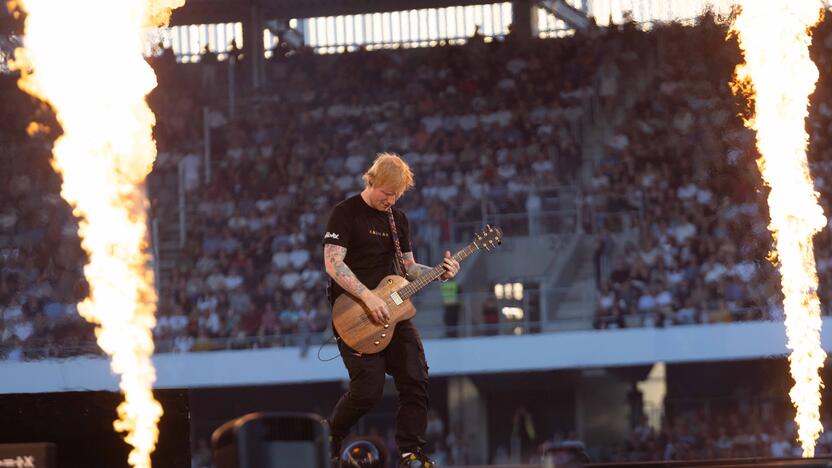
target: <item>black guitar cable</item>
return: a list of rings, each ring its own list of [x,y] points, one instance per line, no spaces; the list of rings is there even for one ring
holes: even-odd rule
[[[331,358],[327,359],[321,359],[321,352],[323,347],[331,341],[337,345],[337,341],[341,338],[335,336],[334,334],[322,342],[318,350],[317,355],[318,360],[322,362],[328,362],[333,360],[340,356],[340,348],[339,353]]]

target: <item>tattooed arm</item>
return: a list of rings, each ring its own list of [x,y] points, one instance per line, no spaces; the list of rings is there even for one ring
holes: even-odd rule
[[[426,271],[433,269],[428,266],[416,263],[414,256],[412,252],[407,252],[402,254],[403,259],[406,272],[407,275],[411,280],[417,278],[421,274]]]
[[[372,318],[380,323],[386,323],[390,317],[388,308],[384,301],[375,295],[360,281],[346,264],[344,260],[347,250],[345,247],[329,244],[325,244],[324,251],[325,267],[326,271],[345,291],[364,302],[368,309]]]
[[[327,272],[344,290],[357,297],[362,298],[369,290],[365,285],[361,283],[344,261],[347,251],[346,247],[330,244],[325,244],[324,249],[325,267]]]
[[[424,265],[415,262],[414,256],[412,252],[403,253],[403,260],[408,277],[412,280],[416,278],[424,272],[432,269],[431,267]],[[459,265],[458,261],[452,258],[450,252],[446,251],[442,266],[446,270],[439,279],[446,280],[455,277],[459,270]]]

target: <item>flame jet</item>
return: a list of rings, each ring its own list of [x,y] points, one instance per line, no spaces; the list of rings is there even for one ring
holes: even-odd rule
[[[810,29],[822,18],[823,4],[822,0],[741,0],[739,12],[731,28],[731,34],[736,34],[746,62],[737,66],[733,87],[736,93],[748,94],[754,103],[754,115],[746,120],[746,126],[756,131],[757,146],[761,157],[756,161],[766,183],[771,189],[768,199],[771,220],[769,226],[775,240],[776,258],[781,276],[790,371],[795,383],[790,392],[790,397],[795,407],[799,441],[805,458],[814,456],[815,443],[822,429],[819,414],[822,383],[818,370],[823,366],[826,355],[820,344],[820,304],[817,294],[818,280],[813,250],[813,236],[827,224],[808,169],[806,153],[808,141],[805,122],[808,112],[808,97],[814,90],[819,74],[809,55]]]
[[[152,332],[156,300],[147,239],[147,200],[142,187],[156,156],[156,146],[151,134],[156,119],[146,103],[146,96],[157,84],[155,74],[143,57],[145,28],[166,24],[172,9],[182,5],[184,0],[20,0],[12,5],[26,13],[24,46],[16,51],[14,66],[21,71],[20,88],[52,105],[64,133],[54,144],[52,165],[62,176],[61,194],[70,204],[79,220],[79,237],[89,259],[83,270],[91,291],[89,297],[78,305],[79,314],[96,325],[97,344],[112,358],[111,369],[120,376],[120,389],[126,400],[117,407],[118,418],[114,423],[115,430],[125,433],[125,440],[133,447],[128,458],[129,465],[142,468],[151,467],[150,458],[158,439],[157,425],[163,410],[153,396],[152,387],[156,377],[151,358],[154,348]]]

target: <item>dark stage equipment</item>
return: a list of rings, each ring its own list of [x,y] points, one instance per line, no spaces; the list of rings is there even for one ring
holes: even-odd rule
[[[122,394],[111,392],[65,392],[57,393],[11,394],[0,395],[0,459],[13,458],[17,461],[17,455],[9,456],[7,449],[15,450],[21,444],[33,444],[32,448],[43,447],[48,461],[50,448],[41,446],[42,442],[52,444],[52,464],[33,464],[38,468],[128,468],[127,457],[131,447],[123,439],[123,435],[115,432],[113,422],[117,417],[116,408],[123,400]],[[154,395],[163,406],[164,414],[159,422],[159,440],[150,460],[154,467],[190,468],[190,427],[188,394],[186,390],[155,390]]]
[[[0,467],[13,467],[56,468],[55,459],[55,448],[54,444],[46,443],[26,443],[24,444],[0,444]]]
[[[309,413],[275,412],[267,413],[258,412],[245,415],[227,422],[214,431],[212,438],[213,455],[216,468],[329,468],[328,441],[329,432],[326,423],[320,416]]]
[[[342,450],[342,454],[339,463],[339,468],[386,468],[389,456],[383,440],[376,436],[360,436],[355,440],[347,444]]]
[[[802,459],[781,459],[759,458],[744,458],[740,459],[706,460],[688,461],[647,462],[627,463],[589,464],[585,465],[586,467],[605,468],[632,468],[636,467],[659,468],[749,468],[753,467],[758,468],[832,468],[832,460],[820,458]]]
[[[641,462],[615,463],[582,463],[576,460],[565,463],[552,463],[536,465],[504,465],[492,466],[489,468],[550,468],[554,467],[561,468],[683,468],[795,468],[832,468],[832,459],[819,458],[805,459],[781,459],[759,458],[747,458],[745,459],[733,459],[711,460],[683,461]],[[464,468],[487,468],[484,466],[468,466]]]

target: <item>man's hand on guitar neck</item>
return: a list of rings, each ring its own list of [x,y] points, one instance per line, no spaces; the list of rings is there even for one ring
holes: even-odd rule
[[[408,279],[413,280],[423,273],[432,270],[432,267],[416,263],[412,252],[407,252],[403,254],[403,259]],[[456,276],[460,268],[459,262],[451,255],[450,251],[446,251],[443,259],[442,266],[445,270],[440,277],[441,280],[445,281]]]
[[[445,271],[440,277],[441,280],[446,281],[456,276],[460,268],[459,262],[451,255],[450,251],[446,251],[445,254],[442,265]]]
[[[390,312],[386,303],[371,291],[367,290],[360,298],[364,303],[370,312],[370,317],[379,324],[384,324],[390,322]]]

